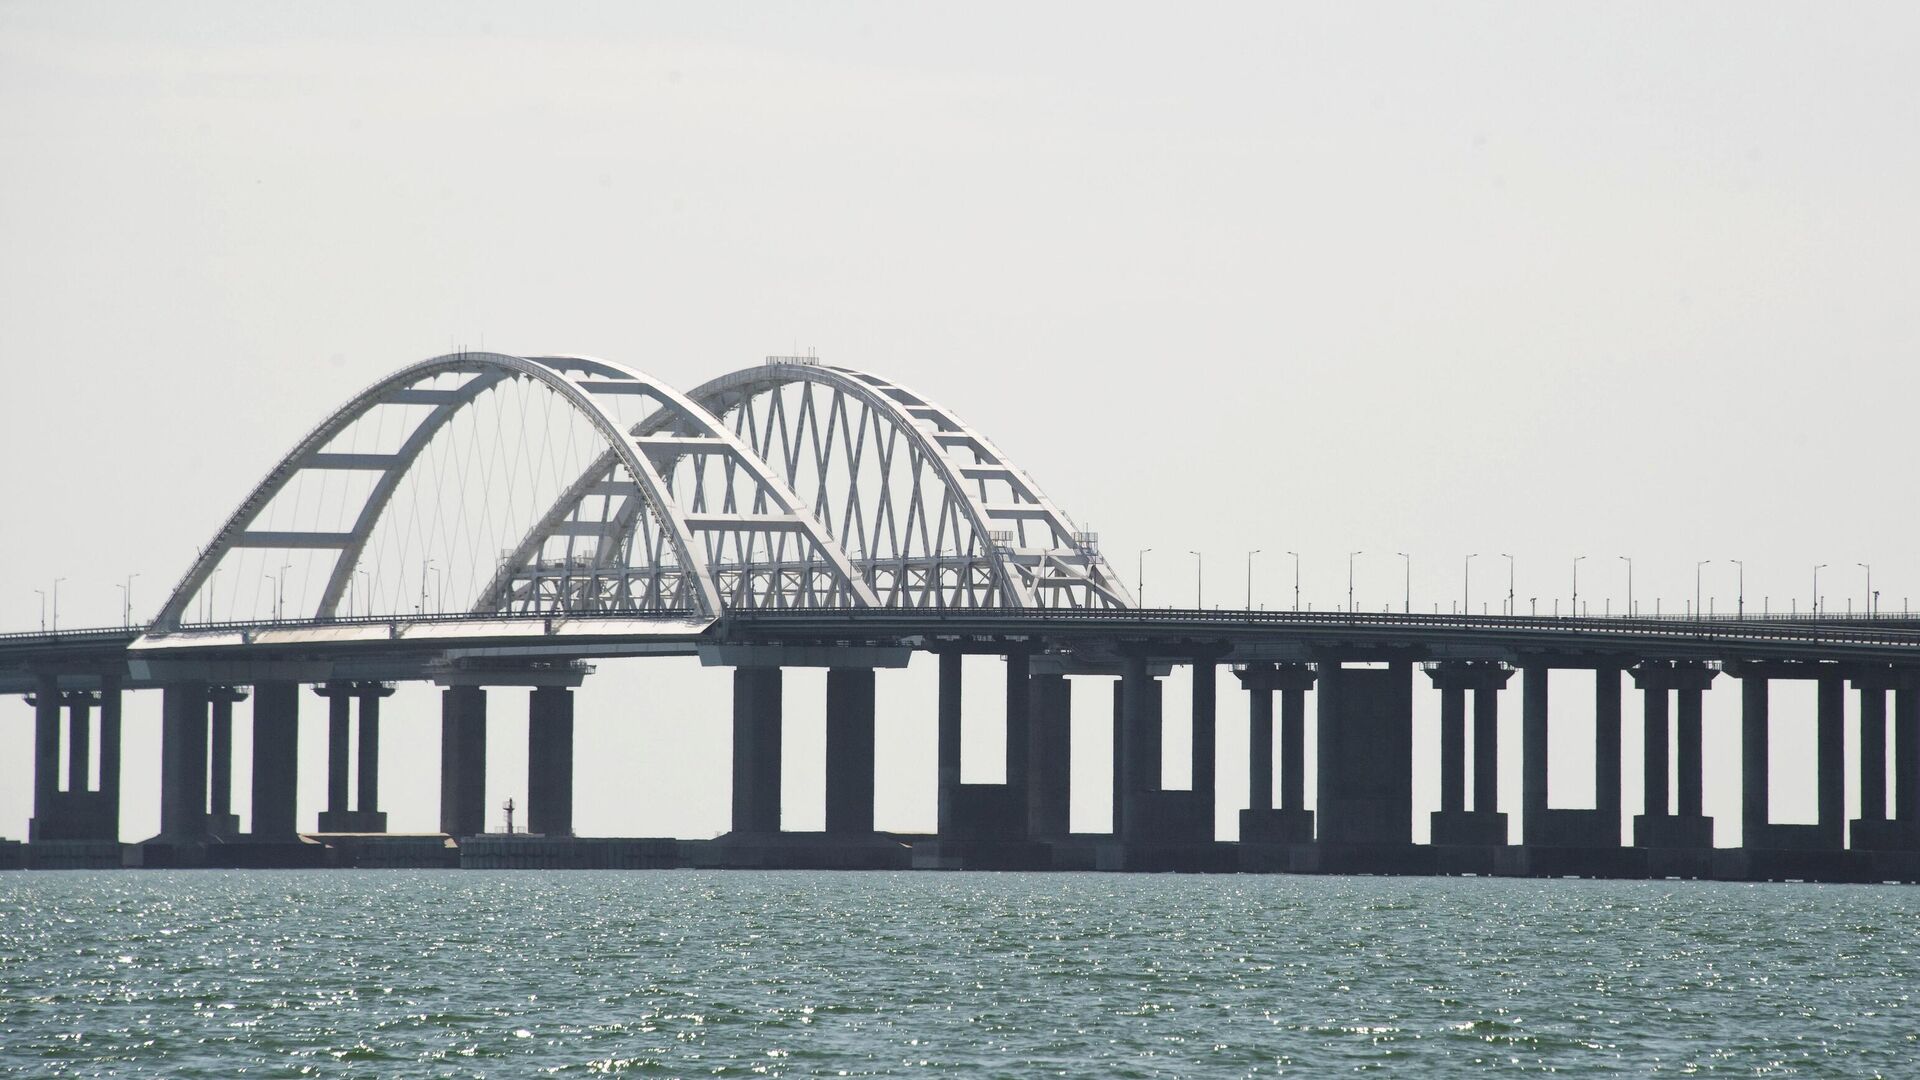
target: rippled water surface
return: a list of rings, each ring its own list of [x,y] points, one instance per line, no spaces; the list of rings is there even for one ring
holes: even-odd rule
[[[1431,1076],[1480,1074],[1489,1065],[1579,1073],[1920,1076],[1920,888],[1432,879],[1071,875],[622,872],[294,872],[0,874],[0,1076],[187,1076],[866,1075],[955,1071],[1009,1075],[1302,1075],[1375,1070]]]

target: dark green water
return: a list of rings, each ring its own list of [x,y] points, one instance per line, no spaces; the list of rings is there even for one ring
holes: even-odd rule
[[[1427,1076],[1477,1075],[1489,1068],[1592,1073],[1920,1077],[1920,888],[1430,879],[1082,875],[372,871],[0,874],[0,1076],[466,1076],[983,1074],[1140,1076],[1299,1075],[1368,1071]]]

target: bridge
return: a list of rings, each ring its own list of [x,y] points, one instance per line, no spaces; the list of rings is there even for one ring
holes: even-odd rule
[[[1879,615],[1561,616],[1142,609],[1087,534],[985,436],[925,396],[870,373],[779,357],[682,392],[606,359],[459,352],[409,366],[355,395],[297,443],[218,527],[148,626],[0,635],[0,692],[24,695],[34,714],[34,813],[21,861],[38,866],[391,864],[976,867],[1920,880],[1920,619]],[[574,836],[574,694],[599,663],[689,655],[733,672],[732,831],[710,842]],[[937,654],[937,832],[916,837],[874,831],[875,670],[904,666],[917,651]],[[390,837],[380,805],[380,704],[401,681],[441,688],[440,830],[433,838]],[[781,830],[782,672],[827,669],[826,830],[802,835]],[[1815,685],[1817,823],[1770,821],[1770,685],[1785,679]],[[1071,696],[1090,677],[1112,682],[1113,831],[1070,832]],[[158,690],[162,698],[160,833],[131,845],[119,836],[122,696]],[[488,688],[530,687],[524,834],[485,832]],[[1702,800],[1704,694],[1733,682],[1741,702],[1742,847],[1716,849]],[[1552,671],[1592,675],[1594,805],[1560,807],[1547,784]],[[961,782],[962,662],[970,654],[1004,660],[1005,782]],[[1238,684],[1249,728],[1249,798],[1232,841],[1216,837],[1218,687]],[[327,807],[311,825],[294,820],[302,687],[327,702]],[[1440,802],[1426,843],[1413,843],[1414,694],[1438,693]],[[1191,782],[1174,789],[1162,774],[1162,680],[1176,665],[1192,668]],[[1641,810],[1623,831],[1623,685],[1642,690]],[[1520,836],[1499,804],[1501,698],[1519,697]],[[233,725],[253,725],[247,829],[235,811]],[[1858,695],[1858,819],[1846,817],[1847,694]],[[1308,691],[1314,691],[1315,754],[1307,755]]]

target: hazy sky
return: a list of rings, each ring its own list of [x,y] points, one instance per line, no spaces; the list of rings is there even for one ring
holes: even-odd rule
[[[1566,598],[1573,556],[1592,609],[1623,603],[1627,554],[1643,606],[1690,601],[1697,559],[1717,611],[1732,607],[1739,558],[1750,606],[1806,604],[1816,562],[1830,606],[1863,602],[1866,561],[1886,608],[1920,598],[1919,515],[1904,483],[1919,381],[1913,301],[1920,255],[1920,22],[1906,6],[1646,5],[567,5],[0,5],[0,344],[8,408],[0,429],[0,627],[30,630],[56,577],[63,626],[117,623],[125,575],[147,616],[237,501],[303,432],[369,381],[450,346],[606,355],[685,387],[796,346],[923,390],[988,433],[1103,543],[1123,575],[1145,547],[1147,601],[1192,603],[1195,548],[1206,552],[1207,605],[1244,603],[1246,551],[1257,548],[1255,604],[1290,604],[1291,549],[1316,606],[1341,603],[1352,549],[1361,606],[1398,605],[1408,551],[1416,606],[1452,603],[1474,552],[1474,608],[1505,593],[1504,551],[1516,554],[1518,597]],[[709,836],[727,826],[728,678],[688,661],[604,663],[581,693],[577,827],[592,834]],[[881,677],[881,827],[931,827],[935,688],[928,661]],[[413,686],[389,704],[383,800],[397,830],[435,827],[438,718],[432,692]],[[789,676],[788,827],[819,826],[823,675]],[[1811,816],[1811,692],[1776,691],[1776,817]],[[1076,684],[1076,824],[1104,827],[1108,681]],[[158,693],[130,698],[123,835],[148,836],[157,822]],[[1708,802],[1725,844],[1738,837],[1737,692],[1728,679],[1708,700]],[[1555,804],[1591,797],[1587,678],[1556,678]],[[30,811],[30,711],[16,700],[0,710],[0,835],[23,836]],[[497,692],[489,804],[524,793],[524,692]],[[969,779],[997,774],[998,663],[970,664]],[[1231,797],[1244,789],[1245,698],[1222,680],[1222,775]],[[1436,807],[1436,694],[1418,694],[1416,805]],[[301,823],[322,800],[323,711],[307,698]],[[1518,811],[1518,681],[1504,699],[1506,810]],[[1638,809],[1638,692],[1628,691],[1627,808]],[[1185,717],[1186,683],[1169,684],[1169,719]],[[1183,737],[1170,737],[1173,776],[1185,775]]]

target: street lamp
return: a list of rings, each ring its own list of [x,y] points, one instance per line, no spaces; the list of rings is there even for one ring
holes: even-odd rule
[[[1514,576],[1515,558],[1512,554],[1502,553],[1502,557],[1509,561],[1509,590],[1507,600],[1507,614],[1511,617],[1517,615],[1514,585]]]
[[[429,614],[427,601],[428,593],[428,574],[433,565],[433,559],[423,560],[419,602],[417,610],[423,617]]]
[[[1350,615],[1354,613],[1354,561],[1356,556],[1365,552],[1352,550],[1349,554],[1349,606],[1348,610]]]
[[[1622,555],[1616,557],[1621,561],[1625,562],[1627,567],[1627,604],[1626,615],[1630,618],[1634,616],[1633,599],[1633,561],[1631,557]]]
[[[1144,555],[1154,549],[1147,548],[1139,550],[1137,556],[1136,581],[1136,601],[1144,608]]]
[[[46,603],[47,595],[45,590],[36,589],[34,590],[40,599],[40,630],[44,633],[47,629],[47,605]]]
[[[1728,560],[1737,566],[1737,619],[1744,619],[1744,561],[1739,559]]]
[[[1871,576],[1872,569],[1870,564],[1862,562],[1855,564],[1865,570],[1866,574],[1867,606],[1867,614],[1871,618],[1873,614],[1873,593]]]
[[[1701,604],[1701,571],[1704,565],[1711,564],[1712,560],[1698,560],[1696,564],[1696,593],[1694,607],[1694,616],[1696,620],[1704,618],[1704,611]]]
[[[1194,555],[1196,559],[1196,609],[1204,608],[1202,587],[1203,583],[1203,557],[1201,552],[1190,550],[1190,554]]]
[[[1463,563],[1463,582],[1462,615],[1469,614],[1470,604],[1470,576],[1471,560],[1477,556],[1477,552],[1465,556]]]
[[[1296,552],[1290,551],[1286,553],[1294,559],[1293,600],[1293,611],[1297,613],[1300,609],[1300,555]]]
[[[1818,588],[1818,576],[1821,569],[1825,568],[1828,564],[1817,564],[1813,569],[1813,595],[1810,610],[1815,618],[1819,616],[1820,596]]]
[[[131,582],[141,574],[135,573],[128,575],[125,582],[121,587],[123,591],[123,626],[130,628],[131,624]]]
[[[1253,560],[1255,555],[1260,554],[1262,549],[1254,549],[1247,552],[1246,595],[1246,610],[1253,610],[1252,586],[1253,582]]]
[[[1571,616],[1577,618],[1579,614],[1578,595],[1578,564],[1588,556],[1582,555],[1574,558],[1572,564],[1572,591]]]
[[[283,600],[285,571],[290,570],[290,564],[283,564],[281,568],[281,574],[275,578],[276,590],[275,621],[280,622],[283,617]]]
[[[1409,553],[1399,552],[1405,563],[1405,579],[1403,605],[1403,613],[1410,613],[1410,592],[1411,558]]]

